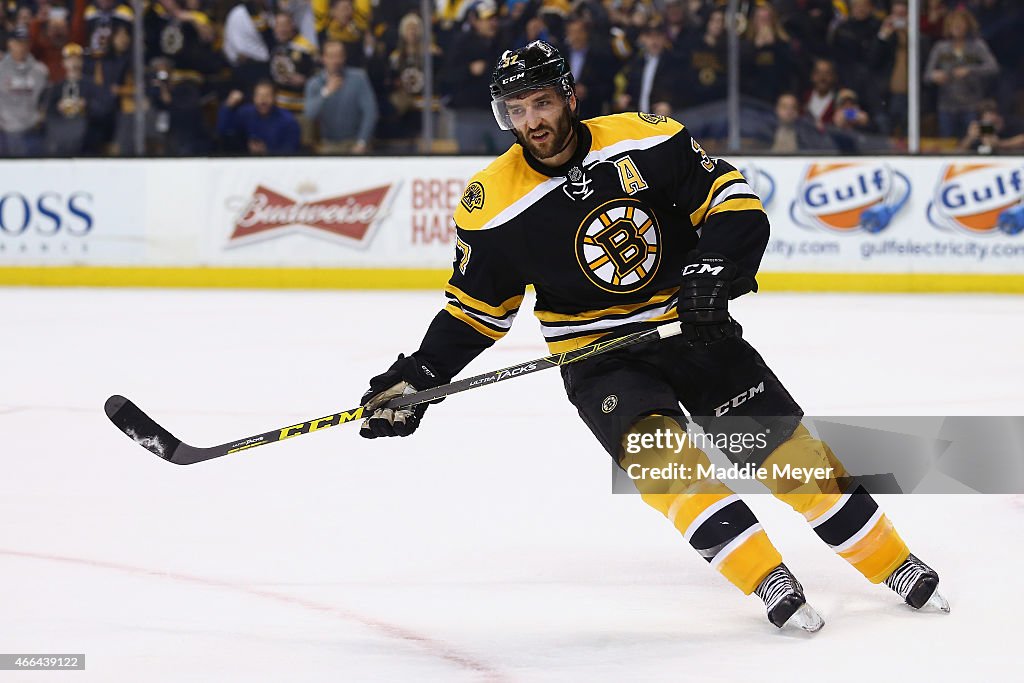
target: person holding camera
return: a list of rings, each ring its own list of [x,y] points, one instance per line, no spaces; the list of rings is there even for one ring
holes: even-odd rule
[[[969,124],[966,135],[959,143],[958,150],[964,152],[972,152],[985,155],[1009,152],[1018,152],[1024,148],[1024,133],[1009,129],[994,100],[988,99],[981,102],[978,108],[978,119]]]
[[[848,88],[843,88],[838,91],[830,132],[834,142],[840,153],[853,154],[863,151],[864,144],[866,140],[866,134],[873,131],[872,122],[867,112],[861,107],[857,93]]]
[[[175,70],[173,61],[166,57],[157,57],[152,60],[147,91],[148,98],[155,110],[155,132],[163,141],[165,154],[172,156],[194,156],[209,152],[209,142],[201,110],[201,76],[191,71]]]

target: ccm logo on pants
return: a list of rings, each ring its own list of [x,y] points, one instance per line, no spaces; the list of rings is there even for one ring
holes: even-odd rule
[[[715,412],[715,416],[721,416],[728,412],[731,408],[738,407],[756,395],[764,392],[764,383],[762,380],[758,385],[751,388],[736,396],[729,401],[718,407]]]

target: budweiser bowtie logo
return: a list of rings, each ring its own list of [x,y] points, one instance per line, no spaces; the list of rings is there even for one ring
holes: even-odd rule
[[[251,198],[243,204],[237,216],[229,241],[241,240],[256,235],[272,236],[296,229],[310,228],[359,243],[365,240],[375,221],[382,216],[384,202],[391,188],[391,184],[353,193],[307,202],[301,199],[297,201],[261,185],[257,186]],[[317,188],[305,185],[298,188],[300,194],[314,193]]]

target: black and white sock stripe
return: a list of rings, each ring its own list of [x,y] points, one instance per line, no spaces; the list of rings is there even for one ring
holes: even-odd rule
[[[684,535],[693,548],[707,561],[717,565],[747,538],[762,528],[751,510],[739,497],[734,495],[723,499],[710,507],[695,519]]]
[[[876,502],[861,484],[850,494],[845,494],[822,516],[811,522],[815,532],[823,541],[837,551],[844,550],[868,533],[874,526],[881,514]]]

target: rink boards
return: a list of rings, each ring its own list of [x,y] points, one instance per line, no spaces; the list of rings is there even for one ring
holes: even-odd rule
[[[343,288],[433,288],[444,282],[452,264],[454,228],[451,218],[470,176],[488,162],[481,158],[390,158],[359,159],[61,160],[2,162],[0,171],[0,284]],[[764,289],[823,291],[963,291],[1024,292],[1024,159],[971,157],[794,158],[732,157],[763,202],[773,228],[759,279]]]

